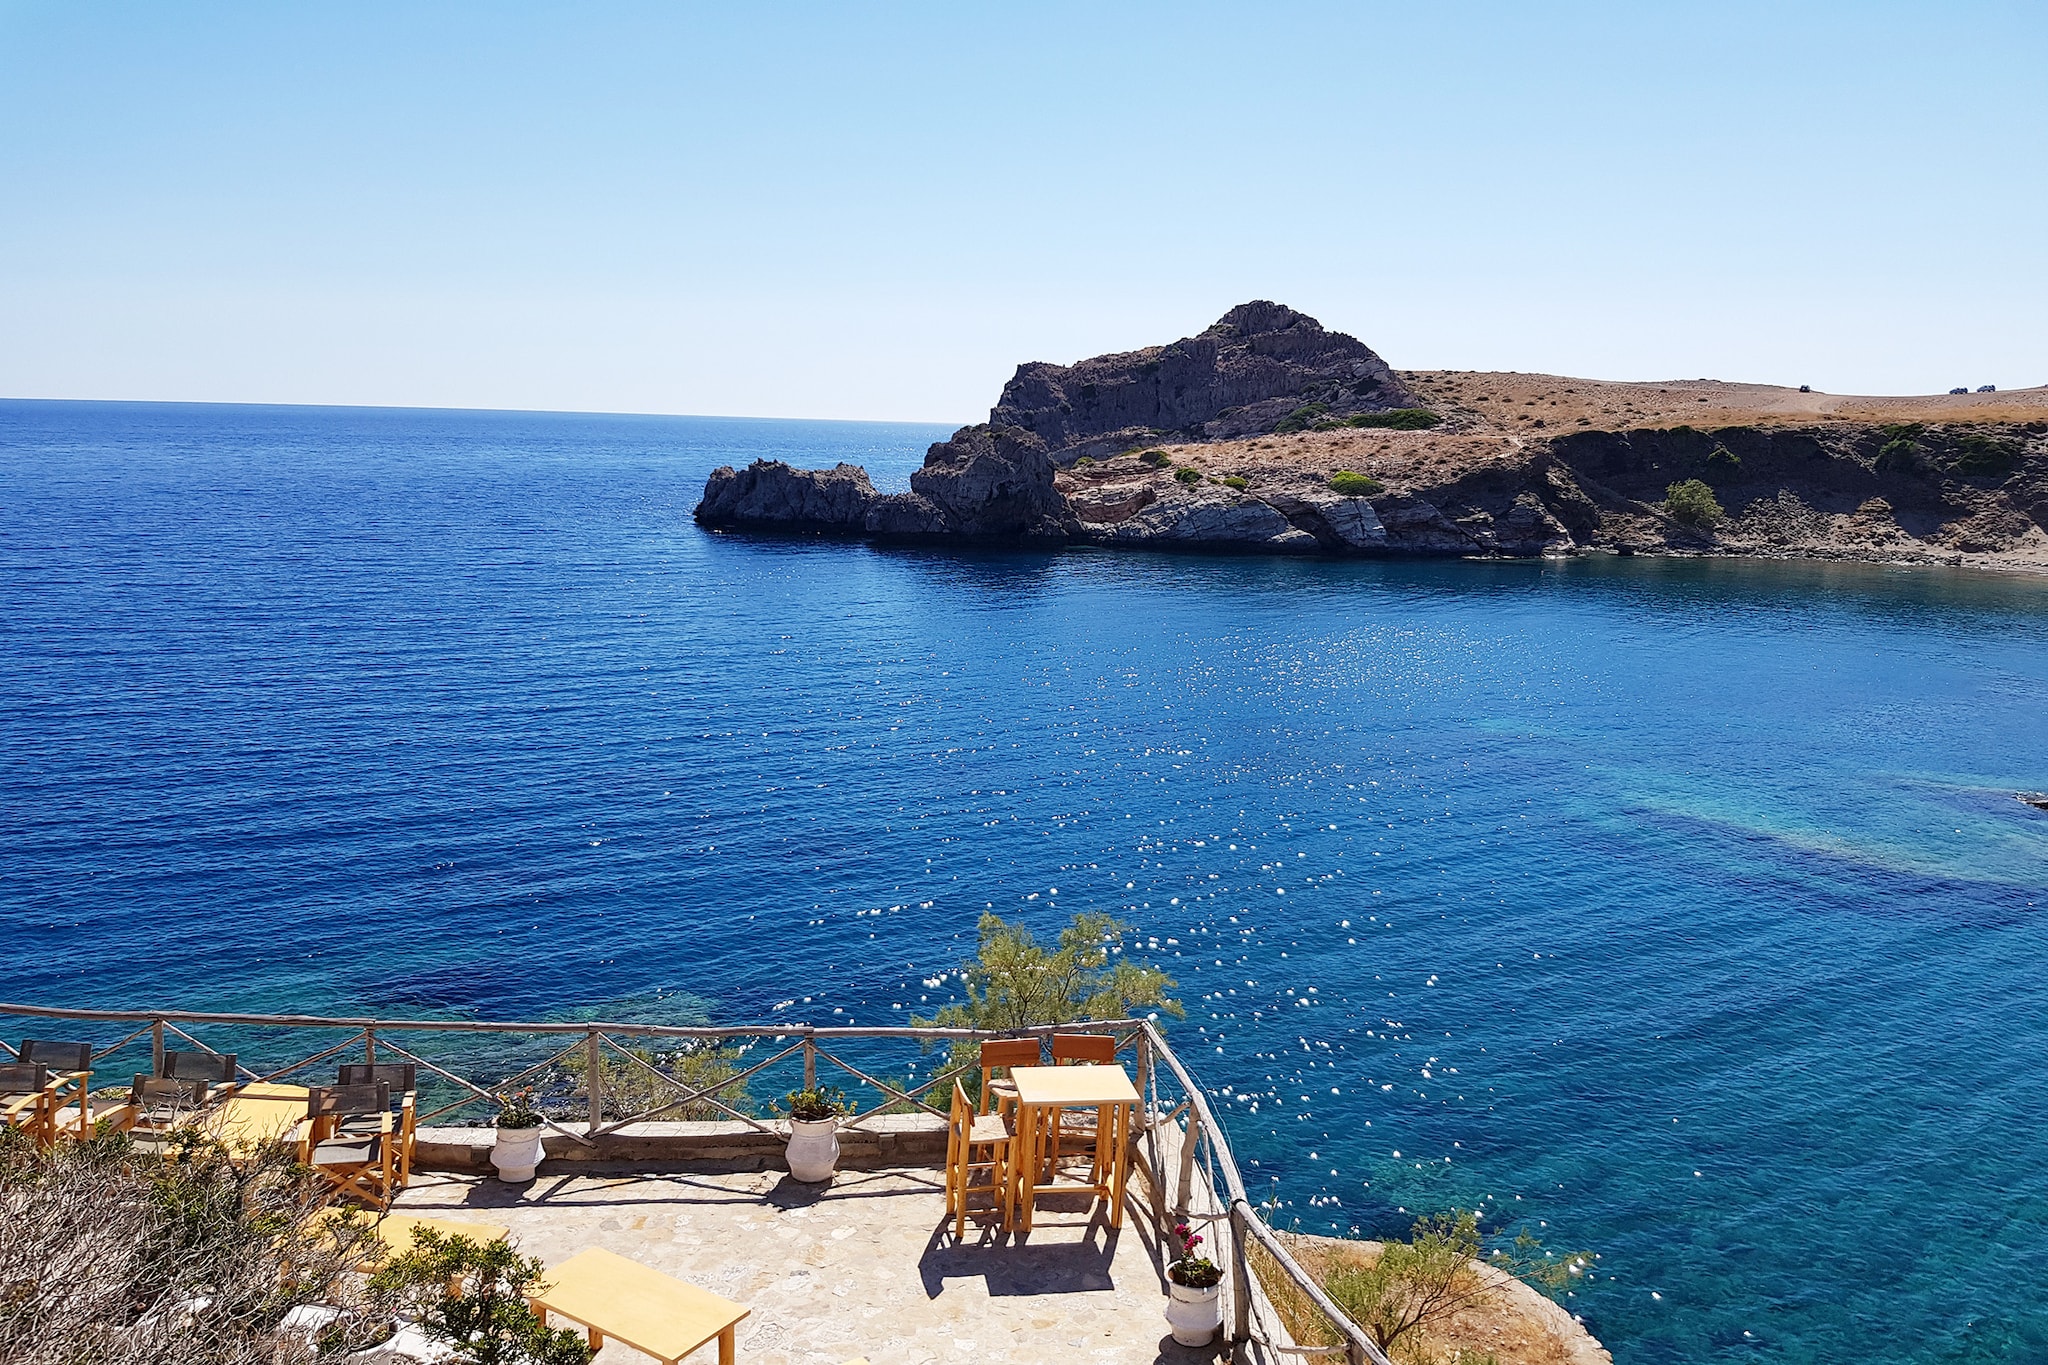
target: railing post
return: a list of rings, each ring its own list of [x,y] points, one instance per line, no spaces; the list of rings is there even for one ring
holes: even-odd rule
[[[152,1075],[161,1075],[163,1071],[165,1052],[164,1040],[165,1024],[161,1018],[151,1023],[152,1057]]]
[[[376,1052],[375,1031],[374,1027],[367,1027],[364,1031],[365,1053],[365,1061],[367,1065],[375,1066],[376,1062]]]
[[[1188,1112],[1185,1134],[1180,1154],[1177,1193],[1175,1208],[1177,1218],[1184,1220],[1189,1210],[1196,1151],[1201,1129],[1198,1111],[1190,1104]]]
[[[814,1042],[807,1037],[803,1045],[804,1067],[804,1089],[811,1090],[816,1089],[816,1051]]]
[[[594,1134],[603,1125],[603,1092],[601,1034],[594,1029],[588,1033],[585,1043],[586,1077],[586,1088],[588,1100],[588,1119],[587,1134]]]
[[[1143,1101],[1149,1094],[1148,1088],[1152,1066],[1152,1052],[1149,1034],[1142,1029],[1137,1036],[1135,1064],[1136,1069],[1135,1088]],[[1146,1126],[1150,1127],[1152,1115],[1150,1102],[1146,1100],[1141,1106]]]
[[[1231,1251],[1235,1290],[1232,1301],[1233,1317],[1230,1338],[1234,1348],[1250,1340],[1251,1298],[1253,1290],[1251,1265],[1248,1250],[1249,1232],[1243,1225],[1244,1219],[1256,1216],[1242,1201],[1232,1201],[1228,1223],[1232,1239]]]

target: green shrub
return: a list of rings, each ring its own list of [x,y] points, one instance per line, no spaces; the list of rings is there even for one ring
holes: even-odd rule
[[[1076,467],[1088,467],[1092,466],[1096,463],[1091,456],[1084,455],[1077,458],[1074,463]]]
[[[1175,471],[1174,478],[1181,484],[1190,486],[1200,483],[1203,476],[1199,470],[1190,466],[1182,466]]]
[[[1155,448],[1141,451],[1138,456],[1144,463],[1155,468],[1163,468],[1171,463],[1171,457],[1163,450]]]
[[[445,1236],[430,1229],[414,1229],[412,1246],[394,1255],[371,1276],[368,1287],[373,1300],[420,1324],[428,1335],[449,1349],[455,1359],[482,1365],[587,1365],[595,1352],[577,1333],[547,1327],[526,1303],[546,1282],[542,1261],[521,1257],[503,1240],[481,1242],[460,1236]]]
[[[1420,408],[1391,409],[1385,412],[1357,414],[1345,420],[1350,427],[1402,430],[1418,430],[1431,428],[1440,424],[1443,418],[1430,410]]]
[[[1378,480],[1369,475],[1349,470],[1340,470],[1331,476],[1328,481],[1332,490],[1346,497],[1360,497],[1373,495],[1384,491],[1384,485]]]
[[[1719,443],[1709,453],[1706,461],[1708,465],[1729,470],[1739,469],[1741,462],[1740,457]]]
[[[1974,476],[2007,474],[2018,461],[2020,451],[2017,446],[1976,433],[1970,433],[1959,438],[1955,444],[1959,453],[1950,466],[1955,473]]]
[[[1921,467],[1917,442],[1908,437],[1897,437],[1886,442],[1880,449],[1876,458],[1876,466],[1879,470],[1889,472],[1915,472]]]
[[[1298,407],[1283,418],[1272,429],[1274,434],[1285,434],[1301,431],[1308,428],[1310,424],[1327,415],[1328,407],[1326,403],[1314,402]]]
[[[1241,491],[1248,487],[1248,481],[1241,476],[1225,476],[1221,481],[1226,486]]]
[[[1725,517],[1724,510],[1715,498],[1712,489],[1699,479],[1690,479],[1668,486],[1665,507],[1666,513],[1683,523],[1703,528],[1710,528],[1720,523]]]

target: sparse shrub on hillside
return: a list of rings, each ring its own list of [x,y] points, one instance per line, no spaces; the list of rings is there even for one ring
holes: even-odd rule
[[[1090,467],[1097,462],[1091,457],[1083,454],[1074,461],[1076,467]]]
[[[1875,463],[1879,471],[1906,473],[1916,472],[1921,466],[1918,443],[1909,438],[1900,437],[1888,441],[1879,449]]]
[[[1221,481],[1225,486],[1241,491],[1249,487],[1248,481],[1241,476],[1225,476]]]
[[[1958,453],[1950,466],[1953,472],[1969,476],[1994,476],[2009,473],[2016,464],[2021,453],[2018,446],[1977,433],[1968,433],[1957,439],[1955,446]]]
[[[1739,469],[1741,462],[1740,457],[1731,451],[1724,445],[1717,443],[1709,453],[1706,461],[1709,466],[1729,470]]]
[[[1139,452],[1139,458],[1146,464],[1155,468],[1163,468],[1171,463],[1171,457],[1163,450],[1155,448]]]
[[[1304,430],[1319,419],[1327,415],[1328,407],[1326,403],[1316,402],[1299,406],[1280,420],[1273,428],[1273,434],[1287,434]]]
[[[1665,507],[1667,514],[1682,523],[1706,529],[1716,526],[1725,518],[1725,512],[1708,485],[1698,479],[1690,479],[1668,486]]]
[[[1365,497],[1384,491],[1384,485],[1374,477],[1356,471],[1339,470],[1327,480],[1332,490],[1346,497]]]
[[[1356,414],[1346,420],[1346,425],[1356,428],[1406,430],[1420,430],[1435,427],[1443,421],[1442,417],[1430,410],[1420,408],[1391,409],[1385,412]]]
[[[1175,471],[1174,477],[1180,484],[1192,486],[1201,482],[1203,476],[1199,470],[1191,466],[1182,466]]]

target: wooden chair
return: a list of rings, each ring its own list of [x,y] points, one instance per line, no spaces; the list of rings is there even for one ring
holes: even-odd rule
[[[1075,1150],[1086,1150],[1090,1159],[1091,1183],[1102,1184],[1103,1153],[1099,1149],[1098,1134],[1107,1119],[1103,1112],[1061,1111],[1059,1140],[1051,1159],[1054,1165],[1067,1153],[1069,1138],[1076,1144]],[[1054,1065],[1082,1064],[1111,1065],[1115,1064],[1116,1040],[1112,1035],[1080,1034],[1054,1034],[1051,1040],[1051,1053]]]
[[[987,1040],[980,1045],[980,1100],[977,1112],[1006,1114],[1014,1111],[1017,1093],[1013,1083],[1005,1079],[996,1079],[993,1073],[999,1069],[1005,1071],[1018,1066],[1035,1066],[1041,1063],[1040,1044],[1036,1039]]]
[[[411,1063],[340,1064],[336,1083],[342,1087],[385,1083],[389,1085],[392,1097],[390,1111],[397,1145],[398,1183],[401,1188],[409,1182],[416,1138],[417,1066]],[[347,1116],[339,1124],[340,1132],[357,1134],[379,1131],[375,1119],[368,1116]]]
[[[382,1211],[399,1187],[397,1157],[399,1145],[392,1130],[391,1087],[387,1081],[372,1084],[309,1088],[307,1106],[309,1128],[305,1139],[306,1163],[330,1182],[329,1196],[355,1197]],[[347,1119],[369,1119],[370,1124],[358,1124],[353,1131],[342,1128]]]
[[[94,1110],[94,1119],[103,1119],[118,1131],[126,1132],[144,1141],[163,1139],[176,1129],[191,1123],[213,1098],[207,1081],[137,1074],[132,1083],[127,1101],[104,1111]]]
[[[156,1075],[169,1079],[202,1081],[215,1090],[230,1089],[238,1085],[237,1054],[219,1054],[202,1050],[166,1050]],[[217,1092],[212,1098],[222,1098]]]
[[[46,1066],[24,1063],[0,1064],[0,1122],[8,1128],[21,1130],[37,1143],[47,1146],[55,1139],[56,1090],[50,1071]]]
[[[1010,1224],[1010,1163],[1015,1129],[1010,1115],[976,1113],[961,1083],[956,1079],[949,1117],[949,1140],[946,1173],[947,1214],[954,1220],[956,1241],[963,1240],[970,1199],[975,1193],[988,1193],[993,1213],[1005,1228]],[[988,1184],[979,1186],[974,1183],[975,1172],[987,1172]],[[987,1152],[985,1159],[977,1159],[977,1152]]]
[[[23,1041],[16,1058],[20,1063],[46,1066],[53,1074],[52,1083],[57,1093],[56,1107],[59,1112],[52,1114],[53,1132],[61,1123],[61,1110],[75,1102],[78,1108],[77,1132],[82,1135],[90,1131],[90,1080],[94,1049],[90,1043],[28,1039]]]

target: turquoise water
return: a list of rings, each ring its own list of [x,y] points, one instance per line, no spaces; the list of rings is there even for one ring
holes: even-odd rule
[[[1248,1174],[1283,1224],[1400,1232],[1414,1210],[1465,1207],[1601,1260],[1570,1303],[1623,1362],[2048,1359],[2048,1145],[2038,1125],[2048,1067],[2048,818],[2012,798],[2048,786],[2048,582],[1927,570],[1600,560],[1551,564],[1376,564],[1096,554],[946,553],[708,536],[688,519],[709,468],[771,454],[807,464],[857,459],[898,487],[939,427],[188,406],[3,403],[0,407],[0,919],[9,943],[0,996],[36,1002],[529,1017],[644,1012],[679,992],[719,1019],[896,1022],[939,998],[985,907],[1052,929],[1080,908],[1121,912],[1189,1004],[1174,1042],[1215,1091]]]

